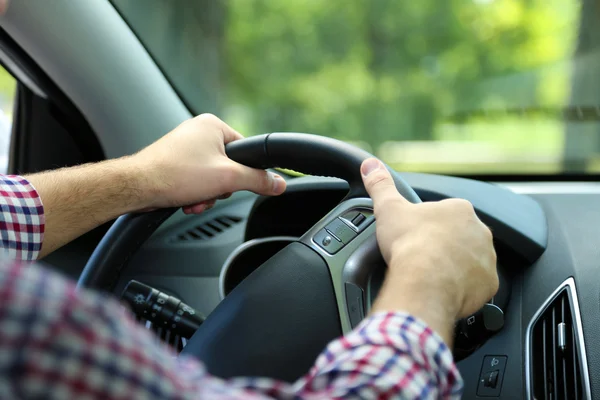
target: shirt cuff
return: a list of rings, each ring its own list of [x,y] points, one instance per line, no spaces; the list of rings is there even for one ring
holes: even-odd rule
[[[434,397],[448,399],[459,399],[463,389],[463,381],[453,359],[452,352],[439,335],[427,326],[425,322],[409,314],[402,312],[380,312],[372,315],[361,322],[354,330],[344,337],[331,343],[318,359],[309,376],[313,378],[326,371],[343,369],[349,372],[358,369],[366,376],[364,384],[375,386],[374,380],[378,380],[376,386],[386,387],[397,395],[401,394],[403,398],[422,398],[423,393],[428,393]]]
[[[10,258],[21,260],[36,260],[41,249],[44,235],[45,221],[43,204],[36,190],[31,183],[21,176],[13,175],[0,175],[0,246]]]
[[[398,352],[409,354],[414,362],[413,369],[420,369],[428,374],[434,387],[438,388],[438,395],[442,398],[460,398],[463,390],[463,380],[455,363],[452,352],[440,335],[431,329],[424,321],[404,312],[380,312],[374,314],[360,324],[356,330],[356,336],[361,336],[366,340],[367,344],[379,346],[394,346]],[[417,381],[411,381],[409,385],[417,385]]]

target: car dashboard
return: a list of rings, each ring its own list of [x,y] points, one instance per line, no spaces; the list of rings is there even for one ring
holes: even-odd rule
[[[583,190],[553,190],[551,184],[541,188],[525,184],[503,185],[430,174],[405,173],[401,176],[410,184],[424,201],[434,201],[451,197],[460,197],[471,201],[480,217],[494,232],[501,286],[497,296],[489,301],[490,314],[478,314],[457,324],[455,354],[465,384],[463,398],[547,398],[562,399],[591,398],[600,391],[600,282],[598,275],[600,216],[600,192],[594,184],[582,184]],[[207,316],[227,293],[288,241],[300,236],[319,220],[346,195],[347,183],[331,178],[305,177],[289,179],[287,193],[278,197],[268,198],[248,193],[239,193],[200,216],[188,217],[179,212],[160,228],[135,257],[116,290],[120,292],[129,279],[136,279],[178,297]],[[385,264],[373,266],[367,298],[373,299],[385,273]]]

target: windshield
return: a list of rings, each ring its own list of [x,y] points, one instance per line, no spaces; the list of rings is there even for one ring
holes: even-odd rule
[[[428,0],[408,1],[386,0],[195,0],[113,0],[113,4],[128,22],[193,113],[213,112],[245,135],[279,131],[309,132],[345,140],[371,151],[397,170],[466,175],[523,174],[596,174],[600,172],[600,8],[594,0]]]

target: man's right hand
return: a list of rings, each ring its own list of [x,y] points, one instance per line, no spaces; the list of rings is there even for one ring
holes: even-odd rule
[[[496,294],[499,284],[496,266],[496,257],[490,229],[481,222],[475,213],[472,205],[466,200],[454,199],[416,204],[410,203],[399,194],[389,172],[379,160],[372,158],[362,163],[361,171],[365,186],[373,201],[377,226],[376,230],[379,247],[388,266],[385,282],[371,312],[386,311],[405,311],[423,320],[443,337],[447,344],[451,346],[454,324],[457,318],[465,317],[475,312]]]

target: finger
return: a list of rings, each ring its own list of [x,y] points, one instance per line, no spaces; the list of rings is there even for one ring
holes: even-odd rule
[[[216,202],[216,199],[212,199],[214,200],[211,200],[203,202],[203,203],[205,206],[204,212],[205,211],[209,209],[213,208]]]
[[[248,190],[261,195],[267,195],[269,196],[282,194],[286,188],[286,182],[280,175],[260,169],[256,169],[244,166],[240,164],[236,164],[237,170],[235,174],[234,191],[241,190]]]
[[[222,132],[224,144],[237,140],[242,139],[244,135],[242,135],[216,116],[212,114],[208,113],[204,113],[193,118],[200,121],[201,121],[219,129]]]
[[[0,0],[0,15],[4,15],[6,12],[8,8],[9,2],[9,0]]]
[[[242,135],[223,121],[221,121],[222,125],[221,129],[223,134],[224,140],[224,144],[227,144],[234,141],[239,140],[244,138],[244,136]]]
[[[369,158],[362,163],[361,168],[361,173],[365,187],[373,201],[375,210],[379,209],[386,202],[390,200],[402,201],[408,204],[408,201],[401,196],[398,192],[392,177],[390,173],[382,162],[375,158]]]
[[[212,208],[215,204],[217,200],[223,200],[231,197],[232,193],[226,193],[218,197],[200,202],[196,204],[182,207],[183,212],[186,214],[197,214]],[[199,206],[204,206],[203,209]]]
[[[200,203],[193,205],[187,206],[183,208],[183,212],[186,214],[200,214],[210,209],[215,206],[215,202],[213,199],[212,201],[208,201]]]
[[[182,209],[185,214],[199,214],[205,211],[206,209],[206,204],[202,203],[198,204],[183,207]]]

